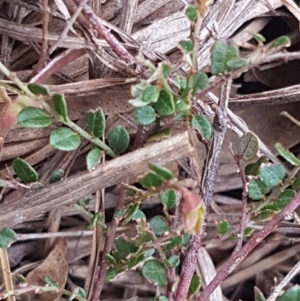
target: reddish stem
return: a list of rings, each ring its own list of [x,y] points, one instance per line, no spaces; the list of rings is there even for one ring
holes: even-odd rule
[[[239,251],[234,253],[230,258],[224,265],[211,282],[203,291],[197,301],[207,301],[212,292],[219,286],[222,282],[237,266],[258,244],[262,241],[278,226],[285,216],[293,212],[300,204],[300,192],[298,192],[294,199],[283,208],[283,210],[276,215],[269,221],[267,223],[262,230],[254,234],[249,240]]]
[[[111,47],[114,52],[123,60],[130,65],[134,65],[135,64],[135,60],[134,58],[127,50],[110,32],[101,22],[101,19],[95,14],[90,6],[86,4],[83,8],[82,12],[87,19],[88,19],[90,23],[98,33],[100,37],[104,39]],[[76,5],[80,5],[81,1],[82,0],[73,0],[73,1]]]

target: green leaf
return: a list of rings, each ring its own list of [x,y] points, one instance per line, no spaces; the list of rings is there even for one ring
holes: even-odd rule
[[[152,229],[156,236],[160,236],[164,234],[166,232],[170,230],[168,223],[165,217],[161,216],[156,216],[152,218],[149,223]]]
[[[184,90],[179,96],[175,98],[175,108],[176,112],[184,112],[189,111],[191,107],[191,103],[190,98],[192,90],[188,88],[189,89]]]
[[[278,199],[274,201],[273,205],[279,209],[281,209],[285,207],[296,195],[296,192],[294,190],[290,189],[287,189],[280,193],[280,196],[279,194]]]
[[[249,197],[253,200],[259,200],[264,197],[264,196],[268,191],[268,187],[264,182],[259,179],[251,179],[250,183],[248,185],[248,189]]]
[[[86,298],[86,293],[83,288],[79,287],[76,287],[73,292],[69,299],[71,301],[75,299],[79,296],[79,297]]]
[[[106,254],[106,259],[107,263],[111,265],[115,265],[117,262],[115,258],[110,254]]]
[[[167,180],[170,180],[174,178],[174,176],[173,172],[166,168],[155,164],[149,164],[149,168],[163,178]]]
[[[193,6],[188,6],[185,12],[185,14],[188,18],[189,20],[194,22],[196,21],[198,17],[198,13],[195,7]]]
[[[289,47],[291,43],[290,39],[286,36],[282,36],[280,37],[279,37],[272,42],[268,48],[270,49],[274,48],[283,47],[283,46],[285,47]]]
[[[148,84],[145,80],[142,80],[141,82],[135,85],[131,86],[131,93],[134,98],[141,98],[141,96],[144,90]]]
[[[108,134],[107,140],[109,145],[113,150],[116,154],[120,154],[124,152],[125,152],[129,145],[130,139],[128,132],[122,127],[120,126],[116,126],[112,128],[111,129]]]
[[[146,141],[147,142],[156,142],[161,141],[165,139],[170,137],[172,132],[170,128],[166,128],[164,129],[163,129],[157,132],[153,135],[149,137]]]
[[[298,285],[294,285],[294,286],[286,291],[277,301],[299,301],[300,299],[300,286]]]
[[[177,82],[180,89],[180,91],[185,91],[183,90],[187,89],[187,78],[184,78],[177,76]]]
[[[139,209],[140,210],[137,210],[135,214],[132,216],[132,220],[139,220],[143,219],[146,220],[146,216],[145,216],[144,212]]]
[[[176,205],[176,201],[177,199],[176,193],[174,189],[169,189],[160,194],[159,197],[162,203],[167,209],[171,209],[172,208]]]
[[[170,90],[162,89],[160,92],[158,100],[154,105],[154,107],[157,113],[161,116],[167,116],[172,115],[175,111],[175,105],[173,95]]]
[[[129,269],[132,269],[142,262],[146,259],[146,256],[143,254],[142,254],[137,257],[135,257],[131,259],[128,261],[127,265]]]
[[[198,275],[194,274],[191,280],[190,286],[189,286],[187,298],[189,299],[198,292],[201,286],[201,279]]]
[[[178,266],[180,262],[180,260],[179,256],[175,255],[173,255],[169,257],[168,260],[167,260],[170,267],[174,268]]]
[[[249,161],[253,159],[254,159],[257,154],[258,150],[258,140],[256,136],[251,132],[247,132],[240,138],[238,146],[238,157],[244,159],[245,161]]]
[[[260,167],[260,169],[259,173],[262,180],[268,187],[274,187],[278,185],[282,181],[285,176],[285,170],[283,166],[279,164],[271,164],[273,165],[262,167]]]
[[[49,181],[50,184],[57,182],[61,180],[64,174],[65,173],[61,170],[55,170],[51,173]]]
[[[118,273],[118,270],[114,268],[110,268],[112,269],[108,269],[106,275],[106,280],[110,282],[111,281],[113,280]]]
[[[164,183],[164,179],[156,173],[152,171],[138,181],[144,186],[144,187],[149,189],[152,188],[158,187],[162,185]]]
[[[244,58],[236,58],[232,59],[226,62],[226,64],[229,69],[234,69],[232,70],[238,69],[244,66],[248,63],[248,60]]]
[[[265,209],[267,210],[264,210],[259,213],[255,216],[253,220],[259,222],[264,222],[269,220],[272,219],[276,212],[275,211],[270,209]]]
[[[239,58],[239,48],[233,45],[228,45],[228,44],[225,39],[221,39],[216,41],[212,47],[211,52],[211,73],[214,75],[222,74],[230,69],[228,67],[226,62],[236,58]]]
[[[79,135],[68,128],[62,127],[53,131],[50,136],[50,144],[55,148],[62,151],[71,151],[76,150],[79,146],[81,142]]]
[[[165,79],[167,79],[171,73],[171,69],[170,65],[166,63],[162,63],[162,72]]]
[[[12,229],[6,228],[0,230],[0,248],[4,248],[5,249],[9,247],[13,242],[17,240],[17,236],[15,232]]]
[[[206,118],[202,115],[197,115],[193,117],[191,121],[191,127],[199,131],[202,136],[206,139],[210,139],[212,135],[212,126],[208,119]]]
[[[51,287],[58,287],[58,284],[55,280],[48,276],[46,276],[45,279],[46,284],[47,284]]]
[[[38,175],[34,168],[29,165],[26,161],[20,158],[17,158],[13,160],[13,167],[14,171],[21,181],[26,184],[29,183],[37,182],[38,180]]]
[[[266,301],[266,299],[263,294],[258,287],[254,287],[254,289],[255,301]]]
[[[258,43],[262,43],[266,42],[266,38],[262,35],[258,33],[257,33],[253,35],[253,37]]]
[[[158,301],[168,301],[169,299],[165,296],[161,295],[158,299]]]
[[[267,163],[268,161],[268,157],[264,156],[260,157],[255,163],[248,164],[245,169],[245,174],[249,176],[250,175],[254,176],[258,176],[259,174],[259,170],[262,163]]]
[[[89,132],[95,137],[99,138],[103,136],[106,126],[106,121],[104,113],[102,109],[100,108],[96,109],[98,110],[93,111],[89,111],[86,116],[88,127]]]
[[[133,115],[134,119],[137,124],[145,126],[153,123],[156,119],[156,114],[154,109],[150,106],[144,106],[135,109]]]
[[[133,220],[133,217],[137,212],[139,209],[139,204],[138,203],[130,205],[129,209],[128,209],[126,218],[124,222],[124,223],[128,223],[132,218]]]
[[[20,125],[27,128],[42,128],[47,127],[51,124],[51,120],[47,114],[43,111],[40,109],[33,107],[27,107],[23,109],[22,109],[18,115],[17,120],[18,125]]]
[[[254,229],[250,227],[246,227],[248,228],[245,228],[244,233],[244,237],[249,237],[254,231]]]
[[[217,226],[219,234],[223,235],[227,233],[228,231],[230,226],[228,221],[226,220],[223,221],[217,224]]]
[[[183,243],[183,236],[181,235],[182,236],[177,236],[168,240],[171,242],[168,245],[167,243],[166,249],[169,250],[169,251],[178,246],[181,246]]]
[[[122,259],[128,256],[128,255],[137,253],[139,251],[139,247],[134,244],[123,238],[120,238],[115,241],[116,248],[119,252],[120,256]]]
[[[200,91],[206,88],[207,88],[209,82],[208,77],[205,73],[198,71],[196,71],[192,76],[193,89],[193,93],[194,95],[198,93]]]
[[[67,105],[64,95],[60,94],[54,94],[52,97],[52,99],[54,106],[55,111],[61,116],[62,116],[64,121],[66,121],[68,120],[68,116]]]
[[[156,285],[162,286],[166,284],[167,278],[166,272],[163,266],[160,262],[155,259],[152,259],[145,262],[142,269],[142,273],[145,278],[151,281]]]
[[[93,149],[88,152],[86,159],[86,163],[88,171],[92,171],[100,161],[100,160],[102,153],[100,149],[96,148]]]
[[[153,103],[157,102],[159,95],[159,90],[156,86],[152,85],[148,85],[144,90],[142,94],[141,99],[145,104]]]
[[[295,190],[299,190],[300,188],[300,177],[297,177],[294,181],[292,185],[292,188]]]
[[[183,51],[183,52],[188,53],[192,52],[193,50],[193,46],[194,48],[193,42],[190,40],[183,40],[179,42],[180,45]]]
[[[50,95],[50,91],[49,91],[48,87],[47,87],[43,85],[33,83],[29,83],[27,86],[28,89],[35,95],[39,95],[48,96]]]
[[[295,166],[300,166],[300,160],[293,154],[288,150],[283,147],[280,143],[276,143],[275,146],[278,152],[284,159],[290,163]]]

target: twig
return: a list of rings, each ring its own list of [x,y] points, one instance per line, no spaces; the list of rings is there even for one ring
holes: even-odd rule
[[[45,65],[46,64],[47,56],[48,43],[47,41],[48,31],[49,13],[48,0],[42,0],[43,11],[42,22],[42,34],[43,32],[42,38],[41,51],[40,58],[36,66],[33,71],[33,74],[37,74]]]
[[[236,162],[239,172],[241,178],[243,191],[242,192],[242,209],[240,221],[240,225],[237,243],[234,252],[238,252],[241,248],[243,243],[244,233],[245,227],[246,229],[247,220],[247,216],[246,212],[247,208],[247,194],[248,196],[247,181],[246,176],[244,170],[241,165],[241,160],[235,154],[233,150],[232,145],[229,146],[229,147],[231,154],[232,152],[233,157]]]
[[[110,253],[113,246],[115,240],[115,236],[118,225],[120,221],[120,218],[114,215],[113,219],[110,226],[110,230],[105,234],[105,244],[103,253],[101,255],[99,271],[97,279],[97,281],[95,284],[93,294],[91,300],[91,301],[95,301],[99,300],[103,287],[106,273],[108,265],[106,261],[106,255]],[[121,209],[124,205],[125,201],[125,191],[124,189],[120,189],[120,194],[118,202],[115,211],[116,212]]]
[[[289,272],[278,285],[275,286],[272,293],[267,300],[268,301],[274,301],[278,298],[277,297],[281,295],[283,289],[288,283],[300,270],[300,261],[298,261],[298,262]]]
[[[7,250],[8,249],[0,248],[0,261],[2,269],[4,280],[6,291],[13,291],[14,289],[13,285],[12,276],[10,268]],[[7,297],[7,301],[16,301],[16,299],[14,295]]]
[[[136,62],[134,58],[127,50],[109,31],[102,23],[100,18],[95,14],[90,6],[86,4],[86,5],[83,6],[82,12],[87,19],[88,19],[90,23],[98,33],[100,37],[104,39],[111,47],[112,49],[118,56],[120,58],[130,65],[134,65]],[[79,4],[83,1],[79,0],[73,0],[73,2],[77,5],[81,5]]]
[[[72,27],[72,26],[81,12],[83,8],[83,6],[89,1],[87,0],[82,0],[78,6],[71,19],[66,21],[66,24],[63,30],[60,35],[59,39],[52,45],[48,52],[50,54],[52,54],[58,46],[66,37],[69,31]]]
[[[225,135],[227,128],[227,113],[228,103],[231,86],[231,80],[229,80],[222,85],[221,90],[219,106],[216,111],[216,114],[213,122],[214,132],[210,147],[209,148],[205,164],[201,181],[201,193],[204,203],[208,208],[214,191],[215,184],[217,179],[219,166],[219,158]]]
[[[94,235],[92,230],[90,231],[79,231],[61,232],[43,233],[39,233],[21,234],[17,234],[17,241],[31,240],[34,239],[44,239],[56,237],[82,237]]]
[[[200,185],[201,185],[201,194],[203,200],[208,209],[210,204],[218,174],[219,164],[219,158],[225,135],[227,128],[227,110],[230,90],[231,88],[231,79],[222,85],[219,105],[214,120],[214,135],[209,150],[204,168]],[[195,270],[198,253],[202,243],[202,237],[205,230],[205,225],[200,234],[196,236],[192,237],[187,253],[183,263],[182,270],[176,294],[175,301],[182,301],[186,300],[188,289]]]
[[[218,285],[220,285],[224,279],[228,276],[249,253],[261,242],[278,226],[285,216],[293,212],[300,204],[300,191],[292,200],[282,210],[269,221],[265,225],[262,230],[254,234],[248,241],[239,251],[234,253],[224,265],[211,282],[203,291],[197,301],[207,301],[208,298]]]

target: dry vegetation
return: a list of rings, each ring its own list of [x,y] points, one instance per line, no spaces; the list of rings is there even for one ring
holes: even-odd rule
[[[56,280],[61,290],[40,294],[32,291],[16,297],[21,300],[67,300],[69,293],[79,286],[85,289],[86,299],[96,301],[95,294],[101,291],[101,300],[113,301],[124,300],[147,300],[160,294],[167,295],[170,301],[183,301],[180,288],[185,280],[181,267],[188,269],[190,262],[183,260],[192,247],[182,250],[180,266],[168,269],[168,286],[157,287],[143,277],[140,266],[119,274],[111,282],[103,281],[108,264],[103,264],[103,255],[109,253],[117,237],[135,238],[137,232],[136,221],[125,223],[114,217],[114,212],[123,208],[126,202],[124,189],[119,184],[135,184],[138,178],[148,172],[148,163],[159,163],[172,170],[178,179],[192,184],[194,194],[199,192],[202,170],[208,157],[205,145],[199,141],[199,136],[184,123],[179,124],[168,118],[164,122],[172,127],[172,136],[157,142],[145,142],[158,128],[138,126],[133,119],[130,88],[148,75],[143,65],[145,57],[156,66],[161,62],[167,62],[172,68],[171,81],[188,71],[178,46],[180,41],[189,37],[191,25],[184,12],[186,5],[184,0],[91,0],[87,2],[99,20],[94,25],[92,16],[82,9],[87,1],[69,0],[0,0],[0,29],[1,43],[0,62],[23,81],[47,85],[51,93],[63,93],[67,101],[69,118],[82,128],[87,128],[85,114],[100,107],[106,116],[106,134],[115,125],[122,125],[130,135],[130,145],[125,154],[113,159],[104,155],[93,172],[86,171],[85,157],[92,147],[88,140],[82,139],[79,149],[68,152],[56,150],[49,142],[49,134],[59,126],[57,122],[43,129],[23,128],[17,125],[8,130],[0,123],[0,180],[7,180],[12,186],[2,188],[0,206],[0,228],[12,228],[17,234],[17,241],[6,250],[1,249],[2,275],[0,279],[0,294],[16,288],[22,293],[17,275],[25,275],[28,283],[44,287],[46,276]],[[223,267],[237,254],[236,261],[241,257],[241,246],[249,242],[249,238],[235,240],[231,234],[237,234],[245,225],[240,221],[246,213],[242,196],[246,186],[238,171],[243,169],[228,147],[231,142],[235,150],[241,136],[250,130],[257,135],[259,153],[267,156],[274,163],[284,164],[288,174],[294,167],[279,156],[275,146],[278,142],[297,156],[300,150],[300,127],[279,114],[285,110],[300,120],[299,96],[300,92],[299,62],[280,51],[281,59],[257,65],[223,85],[221,89],[230,89],[230,96],[226,119],[227,130],[219,157],[220,166],[212,200],[207,201],[202,190],[202,195],[207,206],[205,235],[199,241],[194,237],[198,253],[195,259],[196,273],[202,278],[202,291]],[[258,49],[252,35],[259,33],[266,36],[267,44],[283,34],[290,39],[291,45],[286,51],[299,51],[299,30],[300,10],[287,0],[219,0],[210,2],[201,26],[197,57],[198,69],[210,74],[210,57],[212,44],[221,37],[239,46],[242,55],[246,55]],[[240,264],[217,287],[209,301],[234,300],[262,300],[254,297],[254,286],[266,296],[271,296],[275,285],[279,283],[299,260],[299,243],[300,223],[298,202],[270,219],[273,225],[264,220],[250,223],[260,243]],[[23,158],[37,170],[43,190],[15,184],[12,163],[18,157]],[[199,97],[194,98],[192,112],[204,114],[212,122],[221,86],[211,86]],[[148,222],[154,216],[166,213],[157,194],[142,201],[140,208],[146,214]],[[98,225],[89,228],[93,214],[99,212],[103,215],[110,228],[107,233]],[[220,236],[216,225],[225,220],[229,221],[231,231]],[[63,175],[59,183],[49,184],[50,174],[58,169]],[[285,290],[300,282],[299,267],[295,277],[288,280]],[[1,83],[14,85],[13,81],[0,73]],[[181,223],[178,205],[173,213],[177,220],[177,226]],[[171,286],[179,281],[178,294],[172,294]],[[4,111],[4,93],[0,93],[0,110]],[[77,201],[90,200],[84,211]],[[267,238],[259,232],[263,227],[270,232]],[[198,293],[193,300],[205,301]],[[177,229],[174,221],[171,232]],[[98,35],[100,30],[107,39]],[[6,300],[16,300],[13,295]],[[214,137],[221,133],[215,130]],[[251,208],[254,202],[248,200]],[[49,96],[46,101],[52,103]]]

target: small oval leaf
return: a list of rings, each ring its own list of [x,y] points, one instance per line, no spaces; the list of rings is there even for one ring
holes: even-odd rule
[[[240,138],[238,146],[238,157],[244,159],[245,161],[249,161],[253,159],[254,159],[257,154],[258,150],[258,140],[256,136],[251,132],[247,132]]]
[[[252,179],[248,185],[248,189],[249,197],[253,200],[259,200],[264,197],[264,196],[268,191],[268,187],[264,182],[259,179]]]
[[[273,205],[279,209],[281,209],[285,207],[296,195],[296,192],[294,190],[290,189],[287,189],[280,193],[280,194],[277,199],[277,200],[274,201]]]
[[[67,128],[62,127],[53,131],[50,136],[50,144],[55,148],[62,151],[71,151],[76,150],[79,146],[81,141],[79,135],[71,130]]]
[[[199,131],[202,136],[206,139],[210,139],[212,135],[212,126],[208,119],[206,118],[202,115],[196,115],[198,116],[194,116],[191,121],[191,127]]]
[[[167,116],[172,115],[175,111],[175,104],[173,95],[170,90],[162,89],[160,92],[158,100],[154,105],[154,107],[157,113],[161,116]]]
[[[100,108],[94,111],[89,111],[86,116],[88,127],[89,131],[94,137],[101,138],[104,133],[106,125],[106,121],[104,113],[102,109]]]
[[[278,300],[279,301],[296,301],[300,300],[300,286],[298,285],[294,285],[294,286],[286,291]]]
[[[193,50],[193,46],[194,48],[193,42],[190,40],[183,40],[179,42],[180,45],[183,51],[183,52],[188,53],[192,52]]]
[[[164,183],[164,179],[159,175],[156,173],[152,171],[138,181],[146,188],[149,189],[159,187]]]
[[[29,83],[27,86],[28,89],[35,95],[39,95],[48,96],[50,95],[50,91],[49,90],[47,86],[46,88],[46,86],[34,83]]]
[[[165,232],[169,231],[169,226],[167,221],[165,217],[161,216],[156,216],[152,218],[149,223],[151,227],[151,228],[155,234],[155,235],[159,237],[160,236],[164,234]]]
[[[88,171],[92,171],[96,166],[99,162],[102,154],[101,150],[97,148],[90,150],[88,154],[87,155],[86,159],[86,163]]]
[[[188,6],[185,12],[185,14],[188,18],[191,21],[195,22],[197,20],[198,14],[198,13],[195,7],[193,6]]]
[[[274,187],[278,185],[283,179],[285,176],[285,170],[283,166],[279,164],[271,164],[273,165],[262,167],[260,167],[260,171],[259,173],[262,180],[268,187]]]
[[[157,285],[162,286],[166,284],[167,278],[166,272],[164,267],[163,266],[159,261],[155,259],[152,259],[145,262],[142,269],[142,273],[145,278],[153,282]]]
[[[226,220],[223,221],[217,224],[218,231],[220,235],[223,235],[227,233],[229,229],[230,226],[228,221]]]
[[[192,76],[193,89],[193,93],[194,95],[198,93],[200,91],[206,88],[207,88],[209,82],[208,77],[205,73],[198,71],[196,71]]]
[[[21,181],[26,184],[29,183],[37,182],[38,180],[38,175],[34,168],[29,165],[26,161],[20,158],[17,158],[13,160],[13,167],[14,171]]]
[[[15,241],[17,240],[17,236],[15,232],[12,229],[6,228],[0,230],[0,248],[6,249],[7,248]]]
[[[22,109],[17,118],[17,123],[22,126],[28,128],[42,128],[47,127],[51,124],[51,120],[47,114],[42,110],[34,107],[27,107],[23,109]]]
[[[278,152],[284,159],[290,163],[295,166],[300,166],[300,160],[293,154],[288,150],[283,147],[280,143],[276,143],[275,146]]]
[[[66,101],[64,97],[64,95],[60,94],[54,94],[52,97],[52,99],[54,106],[55,111],[62,117],[64,121],[67,121],[68,119],[67,105]]]
[[[108,134],[107,140],[109,145],[113,150],[116,154],[120,154],[124,152],[125,152],[129,145],[130,139],[128,132],[122,127],[120,126],[116,126],[112,128],[111,129]]]
[[[174,178],[174,175],[172,171],[162,166],[161,166],[154,164],[149,164],[149,168],[163,178],[167,180],[170,180]]]
[[[159,196],[162,203],[167,209],[169,209],[173,208],[176,204],[176,202],[177,198],[176,193],[174,189],[169,189],[160,194]]]
[[[144,126],[149,125],[155,121],[156,119],[156,114],[154,109],[150,106],[144,106],[135,109],[133,115],[134,119],[137,124],[142,125]]]
[[[188,299],[189,299],[198,292],[201,286],[201,279],[198,275],[194,274],[191,280],[191,281],[188,291]]]

